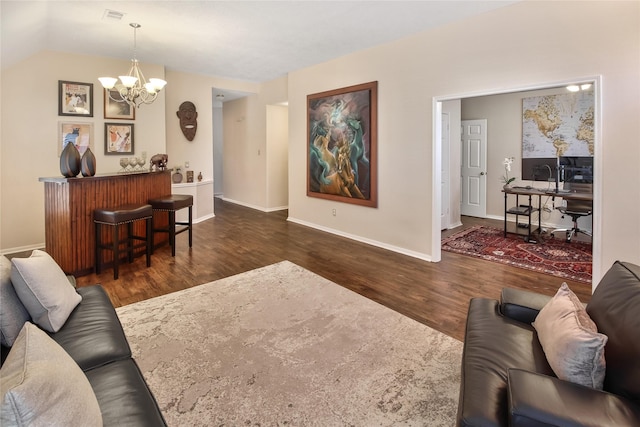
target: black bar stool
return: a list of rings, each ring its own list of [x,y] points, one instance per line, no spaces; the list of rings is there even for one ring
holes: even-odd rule
[[[157,198],[151,199],[147,202],[152,206],[153,211],[164,211],[168,212],[168,228],[153,228],[154,233],[159,232],[169,233],[169,242],[171,246],[172,256],[175,256],[175,237],[176,235],[188,230],[189,234],[189,247],[192,247],[192,218],[193,196],[189,195],[172,194]],[[177,222],[175,218],[175,214],[179,209],[188,208],[188,222]],[[186,226],[183,228],[177,229],[177,226]]]
[[[119,272],[120,250],[120,245],[126,244],[129,263],[133,262],[134,250],[140,247],[146,246],[146,263],[149,268],[151,264],[153,219],[153,211],[151,205],[130,204],[117,207],[113,209],[94,209],[95,236],[95,255],[96,273],[99,274],[102,270],[102,264],[101,249],[113,251],[113,258],[114,280],[118,279]],[[101,241],[101,227],[105,225],[113,226],[112,241],[110,244],[106,244]],[[134,234],[133,223],[139,220],[146,220],[146,236],[138,236]],[[120,239],[119,228],[122,224],[127,224],[127,235],[124,239]],[[142,241],[146,243],[134,245],[134,240]]]

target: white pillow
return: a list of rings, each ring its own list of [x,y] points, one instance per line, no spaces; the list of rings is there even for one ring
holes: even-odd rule
[[[72,311],[80,302],[82,298],[71,285],[65,274],[49,254],[39,250],[34,250],[29,258],[12,258],[11,281],[18,296],[26,308],[34,322],[44,329],[50,332],[57,332],[64,324]]]
[[[532,324],[535,328],[549,364],[558,378],[597,389],[602,389],[606,368],[604,350],[608,337],[598,332],[596,326],[577,297],[564,282],[553,298],[542,309]]]
[[[0,342],[7,347],[11,347],[25,323],[30,320],[29,314],[17,295],[11,282],[11,261],[4,256],[0,256]]]
[[[59,345],[44,332],[31,323],[26,322],[0,370],[0,390],[2,394],[2,400],[0,408],[0,423],[3,427],[18,426],[74,426],[83,427],[102,426],[102,416],[96,396],[86,376],[75,362]]]

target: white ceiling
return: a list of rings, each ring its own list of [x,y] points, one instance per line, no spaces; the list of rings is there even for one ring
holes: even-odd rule
[[[517,1],[212,1],[22,1],[2,0],[0,4],[2,69],[44,49],[128,59],[133,57],[133,30],[128,23],[136,22],[142,25],[137,34],[137,57],[140,61],[163,64],[169,69],[257,82],[272,80],[293,71],[360,50],[395,40],[432,28],[512,4]],[[125,13],[120,22],[103,18],[106,9]]]

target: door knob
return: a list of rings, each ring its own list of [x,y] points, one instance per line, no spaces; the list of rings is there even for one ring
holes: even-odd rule
[[[485,172],[480,172],[480,176],[486,175],[485,174]]]

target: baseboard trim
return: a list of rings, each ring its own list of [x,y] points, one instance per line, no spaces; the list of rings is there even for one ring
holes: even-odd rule
[[[249,204],[236,200],[228,198],[222,197],[218,197],[223,201],[235,204],[246,207],[263,212],[267,213],[272,212],[289,209],[288,208],[288,206],[284,206],[271,208],[266,208],[255,205]]]
[[[36,249],[41,250],[45,250],[45,246],[44,242],[39,244],[17,247],[4,249],[0,251],[0,255],[6,255],[36,250]]]
[[[287,220],[294,223],[312,228],[321,231],[336,235],[373,246],[388,250],[397,253],[429,262],[432,262],[432,257],[426,254],[391,245],[374,240],[355,235],[330,228],[311,223],[292,217],[288,217]]]

